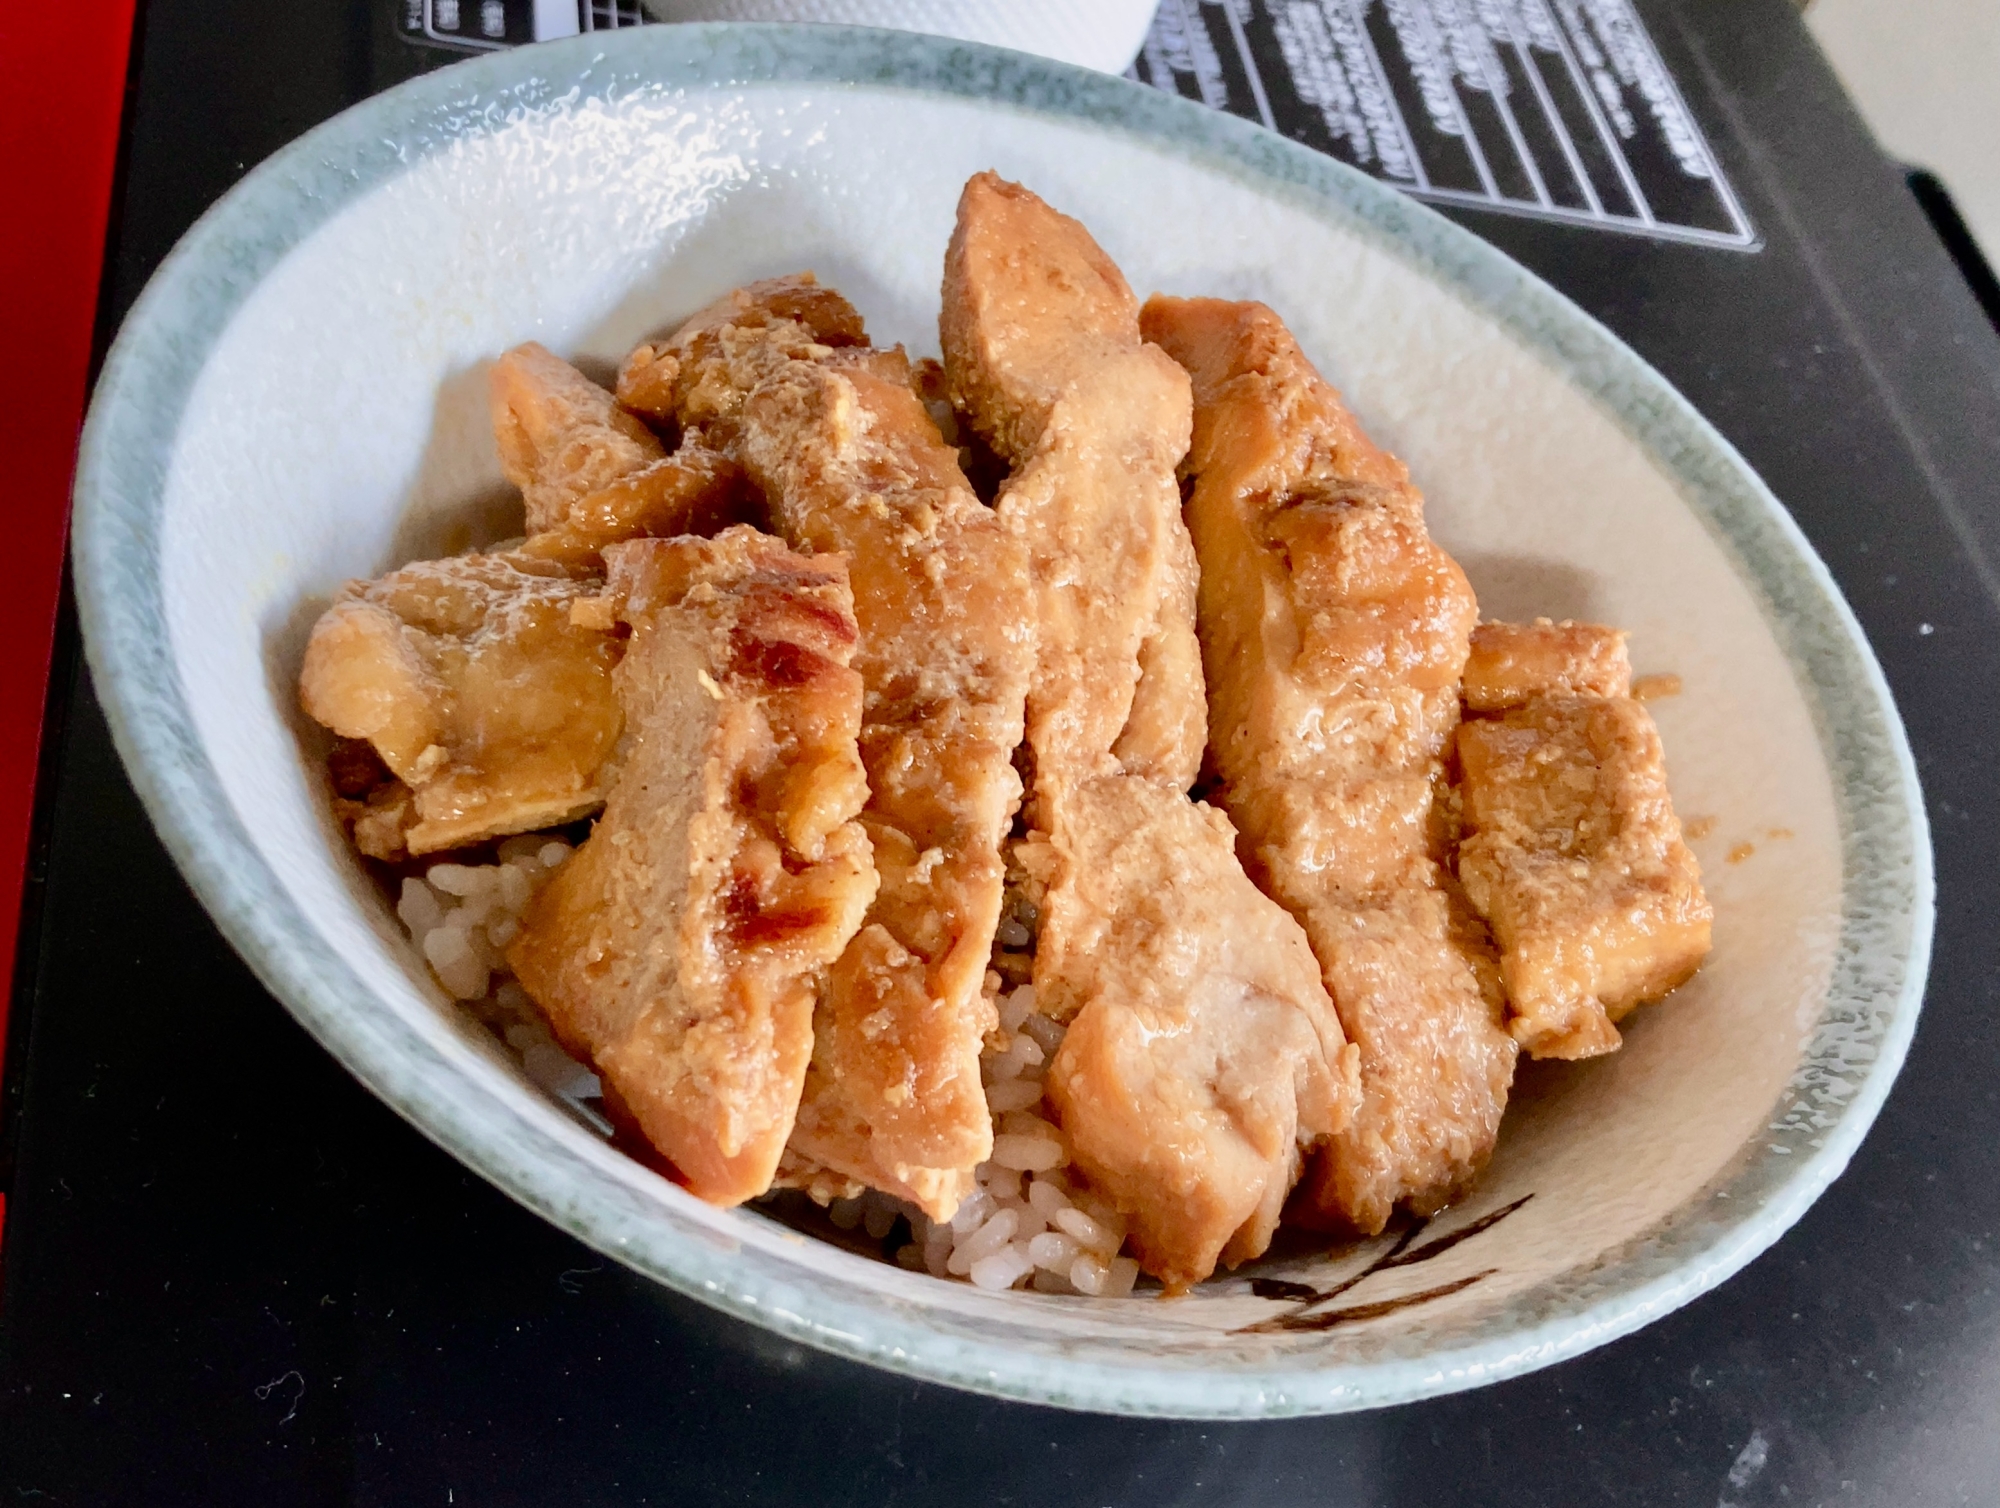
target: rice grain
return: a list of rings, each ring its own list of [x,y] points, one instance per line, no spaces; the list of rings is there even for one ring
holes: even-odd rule
[[[1042,1083],[1038,1080],[1009,1079],[999,1081],[989,1086],[987,1094],[989,1109],[996,1113],[1026,1109],[1042,1103],[1044,1092]]]
[[[422,878],[408,877],[403,880],[397,908],[398,917],[414,938],[419,939],[444,921],[444,911],[436,894]]]
[[[1037,1176],[1030,1184],[1027,1191],[1028,1202],[1043,1218],[1052,1224],[1056,1223],[1056,1217],[1059,1212],[1072,1207],[1070,1201],[1047,1176]]]
[[[1033,1264],[1018,1248],[1008,1246],[971,1264],[968,1274],[974,1284],[982,1289],[1001,1290],[1011,1287],[1033,1270]]]
[[[1013,1209],[1001,1209],[980,1227],[975,1233],[958,1244],[948,1264],[949,1269],[961,1275],[969,1272],[971,1266],[1004,1247],[1010,1242],[1019,1224],[1019,1212]]]
[[[1092,1252],[1081,1253],[1074,1261],[1069,1272],[1069,1279],[1079,1292],[1087,1296],[1097,1297],[1103,1293],[1109,1277],[1109,1263]]]
[[[1047,1171],[1060,1165],[1065,1159],[1065,1152],[1060,1143],[1048,1137],[1014,1134],[1000,1134],[994,1138],[992,1161],[1004,1168],[1032,1172]]]
[[[1050,1222],[1053,1226],[1077,1240],[1079,1244],[1091,1251],[1108,1254],[1116,1251],[1122,1243],[1122,1232],[1114,1232],[1079,1208],[1072,1206],[1056,1213]]]
[[[1032,1238],[1028,1245],[1028,1254],[1037,1267],[1066,1273],[1080,1253],[1079,1243],[1073,1237],[1058,1231],[1046,1231]]]

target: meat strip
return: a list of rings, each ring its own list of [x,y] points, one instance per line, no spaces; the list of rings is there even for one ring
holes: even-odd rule
[[[572,565],[513,552],[414,563],[377,580],[347,584],[312,630],[300,678],[301,704],[310,716],[344,737],[367,740],[407,791],[384,791],[370,820],[356,825],[357,841],[378,858],[418,855],[560,824],[588,814],[602,804],[622,721],[611,678],[623,647],[617,637],[574,621],[573,608],[590,605],[603,586],[594,575]]]
[[[737,467],[696,439],[670,455],[653,431],[614,396],[538,344],[531,342],[510,350],[495,363],[490,380],[495,434],[507,477],[523,490],[528,535],[523,552],[593,567],[603,546],[633,538],[713,534],[733,523],[760,522],[755,496]]]
[[[1400,462],[1373,444],[1271,310],[1260,304],[1153,297],[1142,328],[1192,374],[1195,436],[1183,472],[1193,482],[1187,512],[1201,569],[1200,631],[1210,690],[1210,751],[1254,876],[1303,924],[1348,1038],[1359,1048],[1361,1100],[1351,1122],[1322,1149],[1298,1204],[1302,1219],[1380,1231],[1398,1203],[1425,1214],[1452,1200],[1485,1162],[1497,1134],[1516,1059],[1495,990],[1483,988],[1477,923],[1455,913],[1443,857],[1442,777],[1476,603],[1461,570],[1427,534],[1421,498]]]
[[[1139,335],[1137,303],[1116,267],[1081,226],[1020,187],[983,173],[967,183],[947,259],[941,327],[948,385],[975,428],[1014,468],[996,503],[1001,519],[1028,544],[1036,584],[1037,667],[1027,709],[1032,833],[1019,852],[1039,897],[1041,925],[1034,970],[1037,1010],[1070,1024],[1048,1072],[1049,1094],[1079,1167],[1130,1218],[1140,1262],[1175,1291],[1265,1250],[1305,1150],[1345,1123],[1352,1095],[1352,1058],[1298,926],[1244,876],[1227,819],[1185,795],[1199,763],[1205,720],[1193,605],[1195,568],[1173,471],[1189,440],[1190,402],[1186,375]]]
[[[1692,976],[1711,949],[1712,911],[1667,789],[1662,744],[1650,714],[1630,694],[1630,673],[1622,633],[1593,625],[1539,621],[1529,625],[1483,624],[1474,633],[1466,677],[1467,705],[1479,716],[1458,730],[1465,828],[1457,868],[1466,892],[1497,937],[1514,1038],[1535,1057],[1582,1058],[1613,1051],[1622,1044],[1615,1024],[1636,1005],[1659,998]]]
[[[1205,727],[1199,652],[1193,633],[1196,564],[1181,515],[1174,469],[1188,442],[1188,380],[1167,357],[1138,338],[1138,304],[1118,269],[1078,222],[1055,212],[1030,192],[987,172],[966,184],[946,263],[941,331],[949,392],[975,428],[1013,469],[997,509],[1028,547],[1036,590],[1036,675],[1028,696],[1026,737],[1037,771],[1030,801],[1054,800],[1065,784],[1102,774],[1136,773],[1185,790],[1198,772]]]
[[[883,882],[867,922],[824,983],[817,1020],[814,1059],[793,1143],[800,1160],[910,1199],[940,1220],[954,1212],[993,1145],[978,1059],[996,1014],[983,989],[1005,877],[999,847],[1021,795],[1010,757],[1021,739],[1034,624],[1025,551],[972,492],[917,393],[903,352],[865,348],[859,318],[830,292],[802,277],[754,285],[707,310],[646,358],[655,371],[673,364],[678,422],[735,458],[762,491],[775,525],[797,549],[841,552],[850,561],[859,630],[854,662],[866,689],[861,748],[872,791],[864,817]]]
[[[856,819],[867,793],[857,749],[862,683],[849,664],[856,636],[847,574],[838,556],[803,557],[745,526],[710,540],[636,541],[607,548],[611,594],[633,636],[615,680],[628,731],[622,771],[590,836],[532,901],[507,959],[566,1047],[596,1064],[618,1117],[641,1132],[699,1198],[728,1206],[768,1190],[795,1120],[812,1048],[816,984],[855,933],[877,887],[866,834]]]

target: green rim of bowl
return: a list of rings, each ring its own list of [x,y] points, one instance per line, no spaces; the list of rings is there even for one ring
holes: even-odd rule
[[[1882,1104],[1905,1055],[1920,1008],[1933,926],[1933,862],[1917,774],[1884,678],[1834,581],[1791,519],[1732,447],[1659,375],[1575,305],[1472,234],[1354,170],[1251,124],[1134,84],[1021,54],[907,33],[843,27],[695,25],[645,28],[496,54],[408,82],[321,125],[251,172],[191,229],[149,282],[107,359],[84,434],[76,486],[74,565],[87,653],[119,752],[166,846],[221,929],[273,993],[355,1075],[432,1139],[526,1205],[612,1257],[713,1306],[811,1345],[911,1375],[1024,1401],[1115,1413],[1217,1418],[1281,1417],[1380,1406],[1457,1390],[1529,1371],[1624,1335],[1716,1285],[1772,1243],[1841,1171]],[[960,98],[1140,139],[1373,241],[1488,315],[1589,394],[1665,469],[1757,595],[1816,719],[1842,818],[1844,916],[1829,996],[1761,1142],[1642,1237],[1465,1320],[1429,1348],[1362,1361],[1187,1365],[1088,1359],[942,1333],[914,1307],[724,1240],[667,1210],[638,1177],[613,1176],[502,1101],[468,1104],[430,1091],[446,1067],[325,944],[251,843],[202,748],[171,654],[159,573],[164,486],[186,398],[221,333],[267,270],[346,205],[457,139],[635,91],[709,91],[787,83]]]

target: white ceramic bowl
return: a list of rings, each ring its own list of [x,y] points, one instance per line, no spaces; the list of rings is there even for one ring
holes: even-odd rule
[[[689,1294],[792,1337],[906,1372],[1022,1399],[1112,1411],[1238,1417],[1344,1410],[1429,1395],[1528,1370],[1623,1334],[1718,1282],[1775,1239],[1844,1166],[1898,1069],[1917,1014],[1933,915],[1928,838],[1909,754],[1877,666],[1821,563],[1745,464],[1661,379],[1573,306],[1473,237],[1355,173],[1248,125],[1122,82],[1005,53],[880,31],[679,27],[583,39],[481,60],[408,84],[321,127],[249,175],[183,240],[136,307],[104,369],[82,452],[75,527],[78,588],[92,665],[122,753],[164,839],[217,921],[281,1001],[370,1088],[468,1165],[592,1246]],[[1657,704],[1680,812],[1713,821],[1697,844],[1717,911],[1715,956],[1693,984],[1632,1020],[1623,1052],[1581,1067],[1530,1066],[1484,1183],[1403,1255],[1513,1205],[1509,1217],[1416,1263],[1381,1268],[1321,1311],[1341,1318],[1322,1331],[1270,1327],[1294,1307],[1227,1278],[1178,1303],[987,1294],[858,1257],[747,1211],[715,1212],[612,1149],[534,1089],[491,1038],[448,1005],[330,821],[302,744],[293,686],[304,630],[338,583],[498,527],[499,471],[484,417],[484,363],[527,337],[602,362],[736,282],[810,266],[857,301],[879,337],[932,350],[940,261],[962,179],[992,165],[1083,217],[1139,287],[1267,299],[1429,492],[1434,530],[1465,564],[1490,615],[1584,615],[1628,626],[1640,669],[1679,673],[1686,694]],[[1380,1257],[1385,1244],[1267,1264],[1265,1274],[1324,1290]]]
[[[662,21],[829,23],[889,27],[1016,49],[1059,61],[1116,74],[1124,72],[1138,55],[1158,6],[1158,0],[642,0],[648,10]]]

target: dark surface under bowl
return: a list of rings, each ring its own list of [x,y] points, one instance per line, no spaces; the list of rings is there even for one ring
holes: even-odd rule
[[[43,792],[44,828],[9,1060],[12,1165],[0,1330],[0,1484],[19,1500],[83,1503],[1077,1503],[1925,1503],[1994,1501],[2000,1458],[2000,946],[1994,758],[2000,726],[2000,345],[1891,166],[1874,150],[1783,0],[1689,0],[1641,6],[1766,243],[1751,256],[1467,213],[1462,220],[1560,286],[1658,366],[1733,440],[1794,512],[1866,626],[1904,712],[1930,803],[1941,900],[1929,998],[1905,1073],[1849,1171],[1788,1236],[1728,1285],[1638,1334],[1547,1372],[1434,1402],[1344,1418],[1220,1426],[1092,1419],[975,1398],[807,1352],[678,1297],[586,1251],[439,1153],[360,1088],[265,996],[183,887],[127,787],[66,628]],[[239,0],[152,0],[144,19],[106,296],[108,331],[184,227],[247,167],[310,125],[428,61],[394,40],[389,6],[337,0],[279,10]]]

